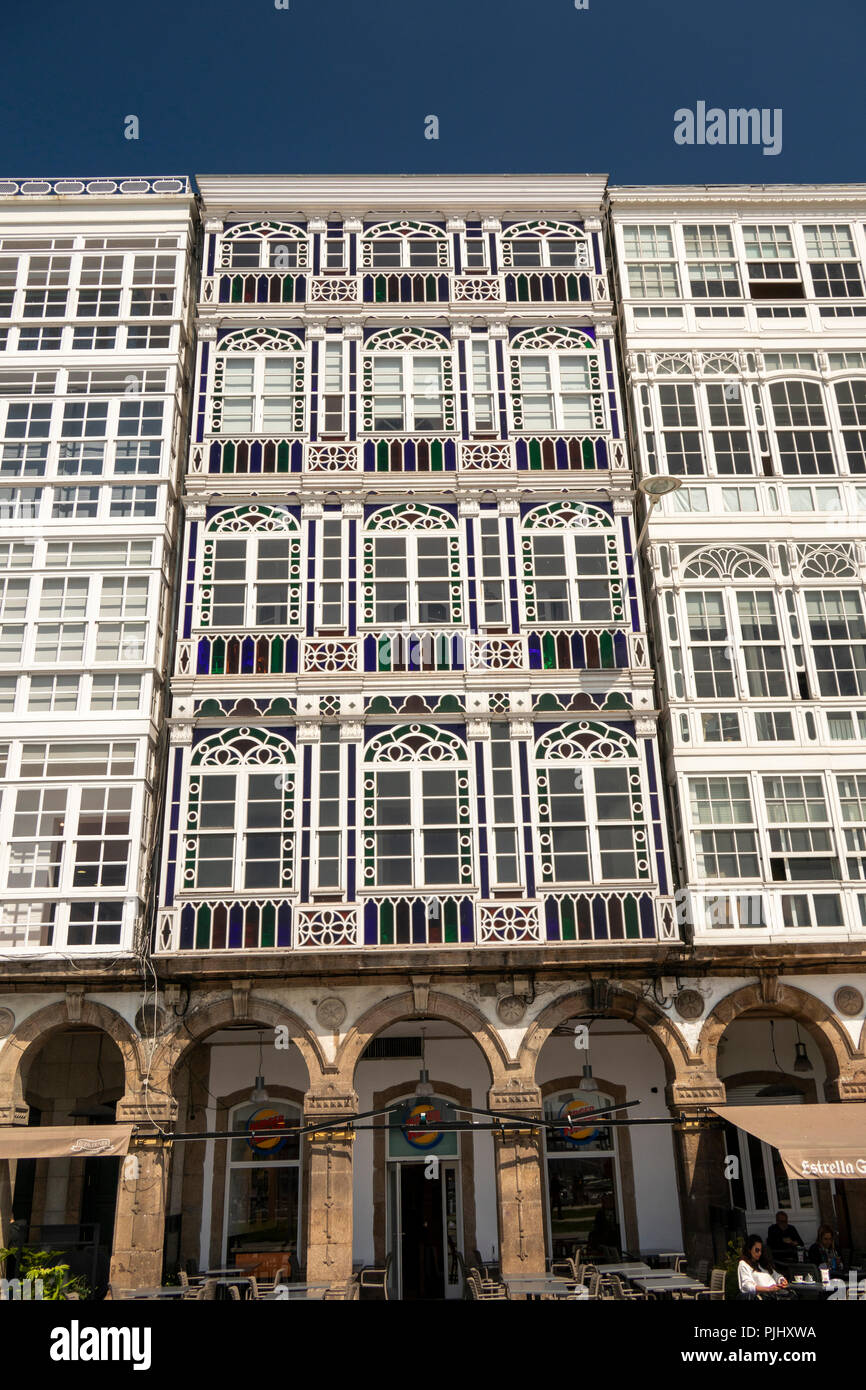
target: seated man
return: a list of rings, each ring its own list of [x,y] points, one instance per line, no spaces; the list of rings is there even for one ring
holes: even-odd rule
[[[783,1211],[777,1211],[775,1220],[775,1224],[768,1227],[767,1244],[774,1258],[784,1262],[788,1261],[793,1262],[797,1260],[798,1254],[797,1246],[801,1246],[805,1243],[796,1228],[789,1223],[787,1213]]]

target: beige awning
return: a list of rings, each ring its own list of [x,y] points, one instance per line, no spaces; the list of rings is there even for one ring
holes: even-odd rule
[[[127,1153],[133,1127],[130,1123],[87,1126],[32,1126],[0,1127],[0,1158],[7,1159],[68,1157],[118,1157]]]
[[[778,1149],[788,1176],[799,1179],[866,1179],[866,1104],[860,1103],[789,1105],[723,1105],[710,1107],[717,1115]]]

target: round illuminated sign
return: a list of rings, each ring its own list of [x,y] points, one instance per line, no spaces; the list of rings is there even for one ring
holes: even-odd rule
[[[438,1109],[430,1102],[422,1101],[412,1108],[403,1127],[403,1132],[406,1142],[414,1148],[421,1150],[428,1150],[434,1148],[440,1144],[444,1136],[442,1132],[430,1129],[413,1129],[410,1122],[423,1116],[427,1124],[432,1124],[440,1122],[442,1117]]]
[[[570,1145],[576,1147],[591,1141],[598,1133],[598,1129],[592,1124],[582,1126],[577,1122],[557,1132],[563,1140]],[[571,1100],[562,1105],[559,1114],[559,1119],[578,1121],[580,1116],[595,1108],[579,1100]]]
[[[248,1144],[255,1152],[274,1153],[282,1149],[288,1141],[289,1135],[284,1132],[287,1123],[285,1114],[278,1110],[265,1107],[255,1111],[247,1120]]]

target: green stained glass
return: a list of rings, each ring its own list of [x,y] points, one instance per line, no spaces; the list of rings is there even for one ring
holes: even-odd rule
[[[543,669],[553,670],[557,668],[556,649],[554,634],[549,633],[544,633],[542,636],[542,661]]]
[[[560,903],[561,940],[573,941],[577,939],[576,923],[574,909],[574,901],[570,898],[563,898]]]
[[[599,645],[600,649],[601,664],[603,668],[610,668],[615,666],[613,636],[610,632],[606,631],[600,634],[600,641]]]
[[[529,460],[531,469],[541,469],[542,465],[542,454],[540,441],[536,439],[529,440]]]
[[[444,466],[443,449],[442,441],[437,439],[432,441],[430,453],[431,457],[431,471],[442,471]]]
[[[211,909],[206,905],[201,905],[198,910],[196,916],[196,947],[200,949],[208,949],[210,945],[211,925]]]
[[[376,452],[376,461],[377,471],[388,471],[389,465],[389,448],[388,441],[384,440],[380,440],[377,445]]]
[[[277,450],[277,472],[288,472],[290,469],[290,444],[286,441],[280,441]]]
[[[449,898],[444,902],[444,938],[447,943],[456,943],[459,939],[459,906],[457,901]]]
[[[276,636],[271,643],[270,664],[270,673],[283,673],[284,669],[284,642],[282,637]]]
[[[624,904],[625,910],[625,927],[626,937],[630,939],[639,938],[640,934],[639,914],[637,901],[634,896],[630,895],[625,898]]]
[[[217,638],[211,644],[209,674],[218,675],[225,674],[225,641],[221,638]]]
[[[223,446],[221,471],[224,473],[233,473],[235,470],[235,444],[227,441]]]
[[[583,466],[588,469],[592,469],[596,467],[595,449],[595,445],[593,440],[587,438],[582,441],[582,454]]]
[[[275,943],[276,909],[273,903],[265,903],[262,909],[260,933],[260,947],[265,948],[273,947]]]

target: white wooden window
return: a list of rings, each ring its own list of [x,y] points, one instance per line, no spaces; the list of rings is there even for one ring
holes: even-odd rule
[[[321,890],[337,889],[343,885],[343,828],[345,824],[344,799],[346,794],[345,779],[345,760],[342,754],[339,725],[323,725],[320,734],[320,741],[314,752],[313,781],[316,791],[312,804],[312,832],[315,851],[312,857],[313,886]]]
[[[628,294],[634,298],[678,298],[680,294],[679,279],[671,229],[667,226],[643,225],[632,224],[622,227],[623,248],[628,284]]]
[[[339,515],[326,513],[323,519],[318,525],[318,580],[315,588],[316,630],[345,631],[347,623],[347,587],[346,578],[348,571],[347,529]]]
[[[515,742],[511,738],[509,723],[493,722],[490,729],[490,739],[485,749],[490,833],[489,868],[491,883],[499,887],[518,886],[523,882],[521,833],[522,827],[519,807],[520,784]]]
[[[444,404],[443,359],[437,355],[417,353],[400,354],[391,352],[375,354],[373,358],[373,428],[377,431],[437,431],[444,428]]]
[[[470,418],[472,431],[480,433],[489,433],[497,431],[496,384],[495,364],[492,357],[494,345],[486,339],[472,338],[469,345],[470,397]]]
[[[481,513],[477,523],[478,549],[478,582],[479,616],[481,624],[485,626],[501,626],[507,624],[509,615],[508,604],[508,578],[507,544],[503,519],[496,515]]]
[[[194,841],[195,875],[191,886],[197,889],[283,890],[293,886],[293,835],[286,819],[294,780],[289,772],[277,775],[273,768],[259,771],[251,769],[221,771],[208,768],[194,771],[193,778],[198,798],[198,824],[190,829],[190,839]]]
[[[748,776],[689,777],[689,815],[697,874],[701,879],[734,878],[757,878],[761,876],[755,816]]]
[[[247,536],[216,536],[213,543],[211,626],[219,628],[248,627],[271,627],[284,628],[289,626],[289,583],[293,552],[293,538],[289,536],[255,535]]]
[[[560,885],[633,880],[648,876],[647,832],[640,806],[640,770],[637,763],[605,766],[581,759],[578,746],[568,755],[562,753],[553,738],[545,736],[537,744],[536,810],[539,865],[542,882]]]
[[[262,354],[227,356],[224,363],[223,400],[221,431],[228,434],[279,434],[293,431],[295,415],[295,367],[293,355]]]
[[[588,355],[579,353],[543,353],[522,352],[519,358],[520,392],[524,430],[546,430],[557,429],[574,430],[594,428],[593,396],[591,366]]]
[[[319,402],[319,428],[323,435],[344,434],[346,429],[346,381],[345,346],[342,341],[325,341],[321,346],[320,389]]]

